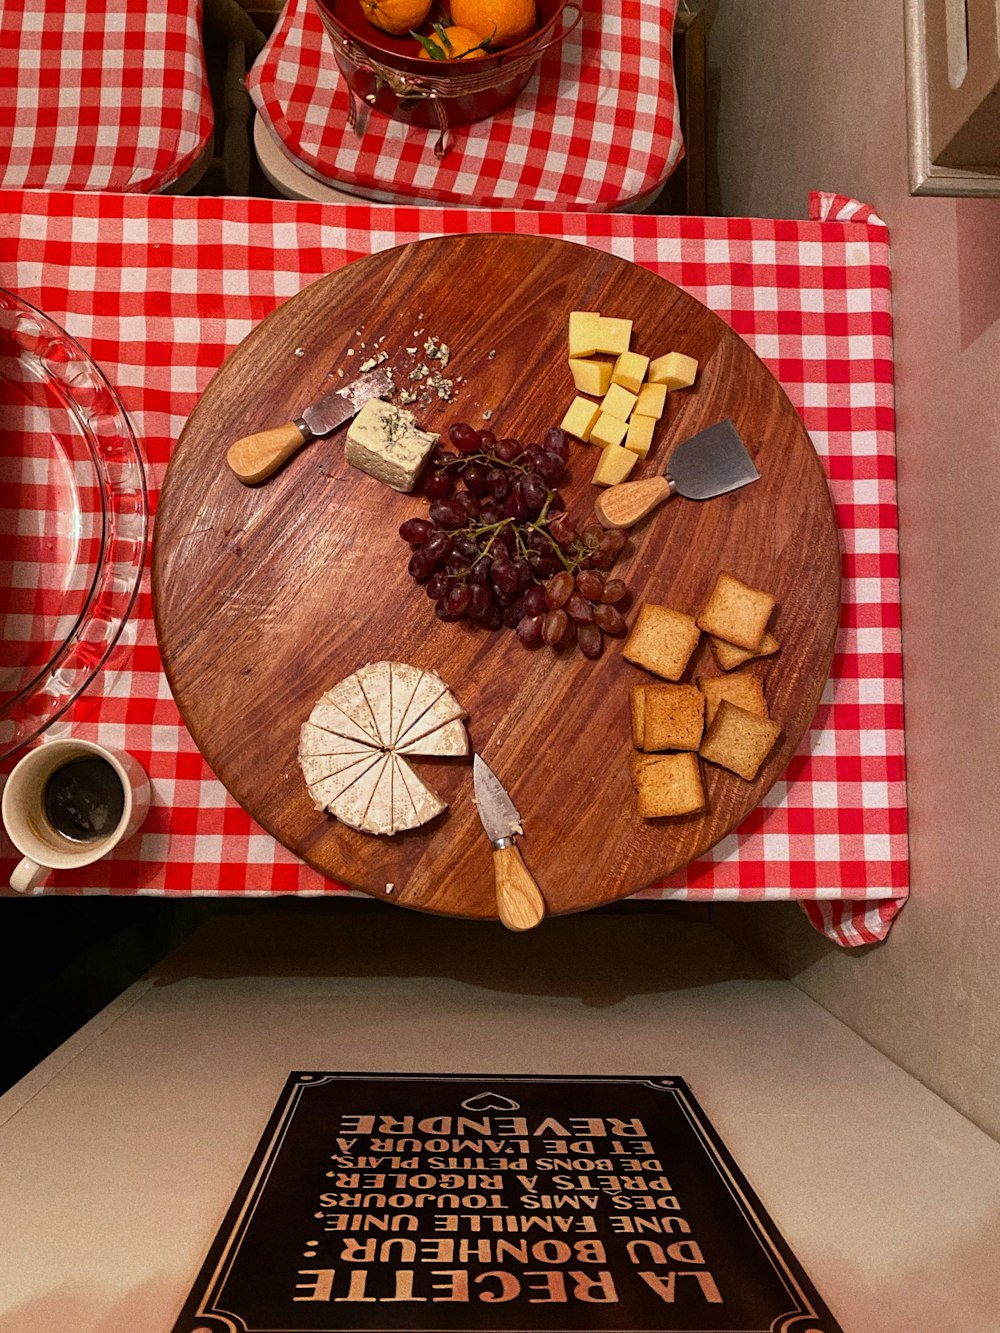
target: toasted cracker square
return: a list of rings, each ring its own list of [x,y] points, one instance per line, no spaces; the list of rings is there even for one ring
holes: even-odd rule
[[[706,721],[710,726],[721,701],[724,699],[758,716],[768,718],[769,712],[760,677],[752,672],[738,672],[732,674],[698,678],[698,686],[706,700]]]
[[[728,573],[721,572],[697,620],[699,627],[708,633],[747,650],[755,650],[762,639],[777,599],[766,592],[751,587]]]
[[[639,814],[643,818],[657,818],[698,813],[704,809],[705,799],[698,756],[690,751],[676,754],[655,755],[633,754],[631,765],[632,780],[637,794]]]
[[[697,751],[701,742],[704,728],[705,698],[699,689],[689,684],[645,685],[642,740],[639,747],[650,752],[669,750]]]
[[[641,608],[635,623],[622,649],[624,658],[668,680],[677,681],[684,672],[700,638],[700,632],[693,617],[660,605],[645,603]]]
[[[731,670],[756,657],[771,655],[779,650],[780,644],[770,632],[766,632],[754,651],[748,650],[711,635],[710,643],[719,666],[724,670]]]
[[[699,752],[702,758],[726,768],[748,781],[753,781],[780,734],[781,728],[775,721],[757,716],[723,698],[720,703],[713,720],[707,730]]]

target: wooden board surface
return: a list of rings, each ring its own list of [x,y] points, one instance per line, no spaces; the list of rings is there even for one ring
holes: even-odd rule
[[[417,242],[358,261],[317,282],[274,312],[239,346],[213,379],[181,434],[160,498],[153,552],[154,615],[165,669],[183,718],[209,764],[241,805],[285,846],[325,874],[386,900],[429,911],[473,917],[495,916],[491,855],[473,803],[471,761],[415,761],[420,774],[449,802],[449,810],[424,829],[385,840],[355,832],[313,809],[295,757],[299,728],[322,692],[366,662],[390,657],[440,672],[467,709],[471,742],[504,781],[523,817],[522,850],[553,913],[585,909],[623,897],[681,868],[741,822],[784,771],[816,709],[831,664],[840,597],[838,536],[825,476],[800,419],[773,376],[725,323],[680,289],[640,267],[593,249],[547,238],[474,235]],[[338,367],[351,376],[378,340],[402,372],[414,363],[405,350],[437,335],[453,349],[448,374],[465,378],[455,405],[417,415],[428,430],[467,420],[530,441],[558,422],[574,392],[566,365],[566,319],[574,307],[634,318],[633,348],[652,355],[678,349],[700,360],[697,388],[672,395],[651,456],[632,476],[661,471],[674,444],[729,416],[749,445],[762,479],[739,491],[701,504],[674,497],[637,527],[615,570],[631,587],[629,622],[644,599],[696,615],[721,569],[779,598],[771,626],[783,649],[757,665],[782,736],[754,783],[704,763],[709,813],[695,818],[642,821],[629,784],[629,685],[656,680],[623,659],[614,639],[596,664],[573,651],[525,650],[511,631],[441,623],[405,568],[410,550],[396,533],[402,519],[425,511],[425,499],[397,494],[345,464],[342,430],[307,447],[264,486],[243,487],[224,465],[227,445],[243,434],[289,420],[337,380]],[[574,443],[564,495],[580,525],[593,509],[595,450]],[[716,672],[705,637],[685,679]]]

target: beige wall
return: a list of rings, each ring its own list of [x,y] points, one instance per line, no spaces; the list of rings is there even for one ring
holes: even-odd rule
[[[907,185],[902,0],[839,0],[828,6],[801,0],[717,0],[709,41],[710,90],[717,142],[716,206],[727,215],[804,216],[809,187],[848,193],[874,205],[891,227],[895,319],[905,696],[913,895],[885,945],[850,955],[828,948],[792,906],[714,909],[712,919],[996,1137],[1000,1137],[1000,706],[1000,200],[911,199]]]

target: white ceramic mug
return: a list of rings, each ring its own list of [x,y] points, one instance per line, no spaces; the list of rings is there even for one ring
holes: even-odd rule
[[[93,742],[77,739],[47,741],[28,753],[10,773],[2,793],[2,818],[10,839],[23,856],[10,878],[11,887],[21,892],[30,892],[52,871],[84,867],[102,858],[138,830],[146,816],[150,802],[149,778],[136,759],[123,752],[109,750]],[[90,756],[100,757],[111,765],[121,781],[124,795],[123,813],[115,829],[101,837],[85,843],[76,842],[60,833],[45,815],[44,795],[47,782],[54,772],[73,760]]]

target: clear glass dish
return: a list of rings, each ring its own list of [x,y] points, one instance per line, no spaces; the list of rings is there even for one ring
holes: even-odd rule
[[[18,296],[0,289],[0,690],[0,761],[32,740],[62,715],[101,670],[127,621],[139,589],[147,542],[148,504],[145,474],[136,438],[119,397],[84,349],[60,326]]]

